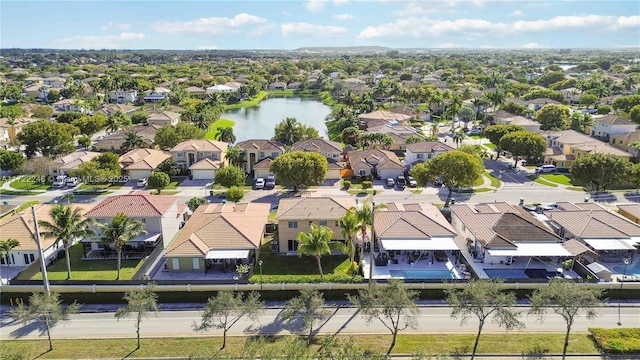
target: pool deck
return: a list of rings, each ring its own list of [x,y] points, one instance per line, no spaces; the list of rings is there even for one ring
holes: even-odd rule
[[[411,264],[407,263],[406,258],[400,258],[398,264],[396,264],[389,262],[387,266],[376,266],[374,263],[372,279],[390,279],[394,278],[398,279],[417,280],[412,278],[394,277],[390,274],[390,271],[427,271],[432,270],[447,271],[451,271],[457,279],[464,278],[458,266],[455,265],[457,260],[455,256],[449,251],[445,252],[448,258],[446,262],[430,261],[430,259],[421,259]],[[364,257],[362,262],[363,272],[365,279],[369,279],[370,265],[370,256],[369,252],[365,252]],[[418,280],[428,280],[426,279],[416,279]],[[374,256],[378,254],[379,253],[375,253]],[[451,278],[446,279],[451,280]]]

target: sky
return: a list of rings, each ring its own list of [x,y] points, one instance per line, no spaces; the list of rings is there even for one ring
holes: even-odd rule
[[[535,49],[552,48],[640,48],[640,4],[637,0],[623,1],[564,1],[452,0],[440,1],[354,0],[244,1],[240,0],[154,1],[108,0],[58,1],[1,0],[0,9],[0,48],[109,49],[295,49],[303,47],[383,46],[394,48]]]

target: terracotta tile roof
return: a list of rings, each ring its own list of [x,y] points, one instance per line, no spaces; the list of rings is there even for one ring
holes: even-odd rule
[[[615,115],[604,115],[606,116],[598,117],[594,117],[594,122],[599,123],[611,125],[635,125],[635,123],[628,119]]]
[[[622,210],[628,213],[632,216],[638,218],[640,218],[640,204],[620,204],[616,206],[618,207],[618,209]]]
[[[250,139],[238,143],[235,145],[245,150],[249,149],[253,149],[266,152],[269,151],[271,152],[276,151],[284,152],[284,145],[278,142],[272,140],[262,139]]]
[[[213,204],[199,207],[169,246],[165,253],[168,256],[205,256],[210,250],[235,249],[242,250],[255,249],[259,247],[264,233],[264,228],[268,220],[270,205],[265,203],[244,203],[236,204],[228,203],[226,204]]]
[[[162,111],[164,112],[157,113],[153,113],[147,116],[147,121],[165,121],[167,120],[172,121],[176,119],[180,118],[181,114],[168,111]]]
[[[113,217],[119,213],[123,213],[133,217],[161,217],[177,202],[178,197],[166,195],[137,195],[121,195],[108,197],[98,204],[84,215],[88,217]]]
[[[301,198],[280,199],[277,215],[277,220],[310,220],[314,219],[331,220],[336,220],[343,216],[348,209],[357,206],[353,198],[346,198],[308,197],[299,197]]]
[[[297,142],[292,145],[291,151],[307,151],[318,152],[323,154],[330,153],[342,153],[342,147],[340,143],[333,141],[322,139],[311,139]]]
[[[102,154],[98,152],[84,151],[76,151],[74,152],[59,158],[54,161],[55,165],[60,169],[77,169],[80,164],[85,163],[90,161],[94,158]]]
[[[554,131],[550,130],[548,131],[541,131],[540,135],[549,140],[554,140],[558,143],[564,145],[568,145],[577,150],[584,151],[590,153],[599,153],[630,157],[629,153],[618,149],[608,144],[584,134],[572,130]]]
[[[589,238],[623,238],[636,237],[640,236],[640,226],[617,214],[606,210],[583,210],[571,211],[551,210],[544,213],[550,220],[561,226],[576,236],[584,239]]]
[[[253,167],[254,171],[256,169],[263,169],[268,170],[270,169],[270,165],[273,160],[270,157],[266,157],[268,158],[265,158],[256,163]]]
[[[357,150],[348,152],[349,159],[349,163],[352,169],[354,169],[363,164],[370,168],[376,165],[377,169],[404,169],[404,165],[399,159],[396,154],[390,151],[375,149],[370,149],[368,150]]]
[[[164,160],[171,158],[171,154],[169,152],[153,149],[134,149],[119,157],[119,162],[124,170],[155,170]]]
[[[571,239],[569,240],[564,242],[562,245],[565,249],[575,256],[578,256],[587,253],[596,254],[595,252],[591,250],[591,249],[581,242],[575,239]]]
[[[188,140],[181,143],[172,148],[171,152],[187,151],[210,152],[223,152],[227,149],[228,145],[226,142],[211,140],[199,139],[194,140]]]
[[[443,152],[455,150],[454,148],[450,146],[439,141],[426,141],[422,142],[407,144],[406,149],[414,153],[421,153],[434,152],[438,151],[439,152]]]
[[[615,139],[621,141],[627,141],[631,142],[640,141],[640,130],[632,132],[610,135],[610,139]]]
[[[220,160],[207,157],[195,163],[188,168],[191,170],[217,170],[221,168],[224,164],[224,162]]]
[[[382,238],[413,238],[452,237],[456,235],[456,233],[436,207],[435,211],[423,210],[424,207],[418,204],[399,206],[395,204],[386,204],[386,210],[381,210],[376,212],[374,221],[376,234]],[[435,206],[424,204],[435,208]]]

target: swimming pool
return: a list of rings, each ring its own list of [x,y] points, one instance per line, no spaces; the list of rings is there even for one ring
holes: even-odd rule
[[[392,278],[417,279],[456,279],[456,277],[451,271],[447,270],[389,270],[389,274],[390,274]]]
[[[547,271],[544,269],[484,269],[485,273],[491,278],[516,279],[524,279],[528,278],[541,279],[552,277],[556,275],[556,273]]]
[[[633,264],[627,265],[626,267],[626,271],[625,271],[624,266],[625,265],[619,265],[613,266],[613,270],[618,274],[626,275],[640,276],[640,261],[637,261]],[[623,274],[623,270],[625,273]]]

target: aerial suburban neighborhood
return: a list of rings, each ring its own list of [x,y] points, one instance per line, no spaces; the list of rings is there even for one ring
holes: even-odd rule
[[[91,50],[4,48],[0,54],[0,311],[13,319],[2,336],[2,358],[32,358],[46,345],[54,358],[128,357],[99,343],[95,354],[55,352],[53,343],[83,338],[125,338],[116,321],[132,316],[138,339],[132,357],[218,358],[200,343],[178,346],[175,339],[213,333],[221,358],[281,358],[283,349],[300,349],[301,353],[284,358],[360,359],[412,354],[474,357],[478,354],[537,355],[598,354],[640,357],[640,294],[640,54],[636,48],[427,49],[374,46],[323,46],[284,50]],[[441,343],[425,334],[443,331],[476,334],[474,344],[460,340],[429,349],[408,343]],[[103,332],[77,326],[91,311],[110,315]],[[493,351],[501,336],[533,346]],[[183,310],[185,318],[153,318],[160,308]],[[546,316],[556,321],[549,328],[521,331]],[[430,326],[438,305],[451,318]],[[266,337],[299,334],[306,342],[285,336],[269,345]],[[630,341],[616,348],[603,340],[609,337]],[[236,22],[266,23],[245,13]],[[160,350],[156,338],[166,338],[173,350]],[[341,330],[365,342],[354,347]],[[19,324],[43,323],[41,333]],[[368,336],[391,335],[389,345]],[[478,318],[480,327],[466,327],[466,320]],[[542,333],[555,333],[546,349]],[[165,33],[176,31],[175,24],[163,24]],[[68,319],[69,329],[53,326]],[[334,323],[343,316],[358,320]],[[314,6],[342,6],[328,1]],[[56,309],[50,312],[38,310],[39,305]],[[19,355],[26,342],[30,350]]]

